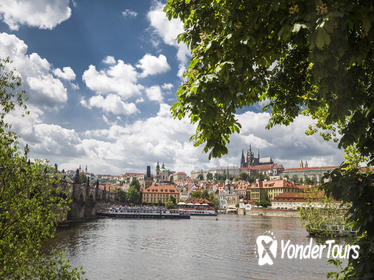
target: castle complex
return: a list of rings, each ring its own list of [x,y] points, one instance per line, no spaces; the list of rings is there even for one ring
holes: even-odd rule
[[[241,161],[240,168],[247,168],[251,166],[256,166],[260,165],[273,164],[273,161],[271,157],[268,157],[260,158],[260,153],[258,149],[258,154],[257,158],[255,157],[253,151],[252,153],[251,144],[248,152],[248,149],[246,158],[244,155],[244,151],[242,151]]]

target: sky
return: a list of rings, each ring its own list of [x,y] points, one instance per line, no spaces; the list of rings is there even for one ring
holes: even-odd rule
[[[299,115],[289,127],[277,126],[269,130],[265,129],[270,114],[261,111],[261,103],[240,111],[236,116],[242,126],[241,133],[230,136],[229,154],[217,159],[209,160],[207,154],[202,151],[202,147],[196,147],[189,140],[195,129],[188,119],[178,120],[171,117],[170,106],[177,100],[175,94],[190,59],[190,53],[186,45],[177,43],[176,36],[183,31],[183,24],[177,20],[169,21],[163,11],[164,2],[154,0],[130,1],[112,0],[108,1],[94,0],[0,0],[0,57],[11,57],[12,66],[20,76],[29,99],[27,103],[30,115],[23,117],[20,109],[12,113],[6,118],[18,135],[21,146],[30,145],[30,157],[48,159],[52,164],[57,163],[60,169],[75,169],[81,166],[96,174],[122,174],[126,172],[145,172],[147,164],[154,170],[157,161],[165,163],[166,168],[176,171],[189,171],[218,167],[239,166],[242,150],[246,151],[250,144],[255,152],[260,151],[260,156],[271,156],[276,163],[282,164],[287,168],[298,167],[300,160],[308,161],[309,166],[338,165],[343,161],[343,152],[333,143],[324,141],[319,135],[305,136],[305,129],[314,122],[308,117]]]

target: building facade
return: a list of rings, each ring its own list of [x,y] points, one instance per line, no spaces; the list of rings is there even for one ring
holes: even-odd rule
[[[207,176],[209,172],[210,173],[213,175],[213,178],[215,174],[221,174],[226,176],[226,178],[234,177],[238,177],[241,171],[239,167],[232,166],[229,166],[225,167],[221,167],[204,170],[203,169],[199,170],[191,171],[191,178],[197,180],[199,180],[200,175],[202,175],[203,179],[203,180],[207,180]]]
[[[314,182],[315,183],[322,183],[322,178],[326,173],[335,169],[339,167],[340,166],[327,166],[323,167],[305,167],[293,168],[285,169],[282,174],[282,178],[287,178],[291,180],[296,180],[305,182],[307,178]]]
[[[165,164],[163,162],[161,169],[159,163],[160,162],[157,162],[156,169],[156,174],[155,179],[157,183],[170,183],[171,181],[171,180],[170,176],[174,173],[176,172],[169,170],[165,168]]]
[[[301,189],[297,187],[290,181],[283,179],[279,180],[261,181],[257,181],[249,186],[250,198],[250,200],[253,200],[255,202],[260,202],[260,200],[264,198],[266,194],[269,198],[270,202],[271,201],[277,196],[280,194],[285,193],[297,193],[301,191]]]
[[[172,185],[152,185],[146,189],[142,192],[142,202],[145,203],[153,203],[155,204],[160,202],[165,203],[171,199],[169,198],[173,195],[176,200],[177,204],[179,201],[179,193],[177,189]]]

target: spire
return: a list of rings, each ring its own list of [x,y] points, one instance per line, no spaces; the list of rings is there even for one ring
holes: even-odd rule
[[[304,167],[307,168],[308,168],[308,162],[306,160]]]
[[[260,159],[260,150],[258,148],[258,159]]]
[[[165,166],[163,162],[162,167],[162,169],[165,169]]]
[[[240,166],[243,167],[245,167],[245,163],[244,150],[242,150],[241,162]]]
[[[252,155],[251,143],[250,145],[250,152]]]
[[[304,165],[302,159],[300,162],[300,168],[304,168]]]

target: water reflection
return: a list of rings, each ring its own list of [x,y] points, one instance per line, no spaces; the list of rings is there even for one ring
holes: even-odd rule
[[[326,259],[318,260],[290,260],[277,258],[273,266],[258,266],[255,250],[256,238],[266,231],[272,231],[278,240],[289,240],[293,243],[306,244],[309,240],[307,234],[297,218],[261,217],[220,215],[217,221],[215,217],[193,217],[189,220],[137,220],[101,219],[71,227],[58,232],[55,239],[48,243],[48,248],[67,248],[67,255],[73,265],[83,266],[87,279],[242,279],[326,279],[326,273],[334,269],[332,265],[326,266]]]

